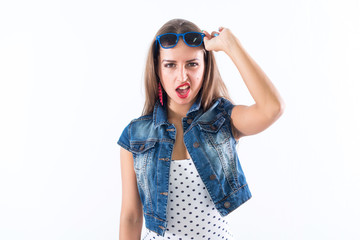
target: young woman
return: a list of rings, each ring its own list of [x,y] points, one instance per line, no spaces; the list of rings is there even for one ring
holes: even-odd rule
[[[228,28],[221,27],[210,34],[201,30],[193,23],[183,19],[173,19],[164,24],[155,35],[150,48],[146,64],[145,80],[146,98],[142,116],[131,121],[123,131],[118,141],[121,148],[122,202],[120,224],[120,240],[140,239],[144,216],[147,231],[143,239],[235,239],[225,217],[252,197],[236,151],[236,146],[240,137],[256,134],[266,129],[279,118],[284,108],[284,103],[274,86],[265,74],[244,49],[239,41]],[[213,51],[223,51],[232,59],[256,103],[250,106],[233,104],[228,94],[227,89],[219,74]]]

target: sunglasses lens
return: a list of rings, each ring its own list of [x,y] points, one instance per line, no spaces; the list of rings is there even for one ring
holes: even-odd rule
[[[199,46],[202,42],[202,37],[200,33],[188,33],[183,37],[186,39],[184,39],[188,45],[193,46]]]
[[[163,47],[168,48],[172,47],[176,45],[177,37],[176,35],[172,34],[165,34],[160,37],[160,42]]]

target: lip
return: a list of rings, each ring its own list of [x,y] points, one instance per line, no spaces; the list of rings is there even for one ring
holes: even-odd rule
[[[190,84],[189,83],[185,83],[180,85],[175,89],[177,89],[184,86],[189,86],[190,88]]]
[[[191,89],[190,88],[190,84],[189,83],[185,83],[180,85],[175,89],[179,89],[177,88],[184,86],[189,86],[189,89],[188,89],[186,94],[185,95],[181,95],[177,90],[176,92],[178,96],[178,97],[183,98],[183,99],[188,97]]]

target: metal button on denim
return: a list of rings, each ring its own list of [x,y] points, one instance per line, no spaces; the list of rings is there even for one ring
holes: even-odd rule
[[[212,180],[216,179],[216,175],[215,174],[211,174],[213,175],[210,175],[210,180]]]
[[[197,142],[195,142],[193,145],[193,147],[197,148],[201,145]]]
[[[225,202],[224,205],[225,208],[229,208],[230,206],[230,202]]]
[[[211,129],[214,130],[216,130],[216,127],[213,125],[211,125]]]
[[[142,151],[145,147],[146,146],[142,145],[140,147],[140,151]]]
[[[193,120],[189,118],[188,120],[187,118],[187,123],[190,124],[191,124]]]

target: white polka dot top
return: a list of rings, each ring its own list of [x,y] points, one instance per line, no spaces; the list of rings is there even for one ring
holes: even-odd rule
[[[158,240],[163,239],[181,240],[204,239],[214,239],[235,240],[227,221],[217,210],[204,184],[201,179],[195,166],[191,158],[183,160],[171,160],[169,180],[169,189],[167,209],[167,217],[168,223],[167,228],[163,237],[147,228],[142,240],[147,240],[154,239]]]

